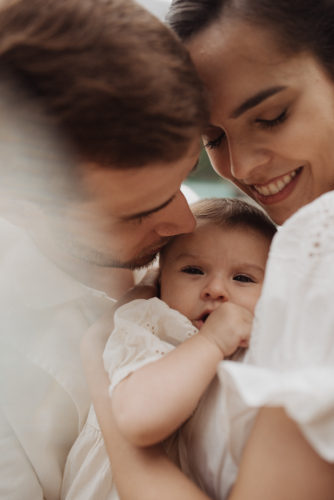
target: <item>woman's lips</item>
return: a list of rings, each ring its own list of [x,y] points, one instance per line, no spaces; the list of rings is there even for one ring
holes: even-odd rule
[[[275,179],[264,185],[257,185],[257,184],[250,186],[253,193],[259,202],[265,205],[273,204],[283,200],[289,196],[295,187],[297,183],[301,173],[303,167],[300,167],[295,170],[289,173]]]

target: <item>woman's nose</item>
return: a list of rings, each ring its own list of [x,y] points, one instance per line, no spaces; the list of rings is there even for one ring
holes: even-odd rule
[[[157,221],[154,227],[155,232],[161,236],[171,236],[179,234],[192,232],[196,226],[196,221],[183,194],[179,191],[169,205],[156,214]]]
[[[234,141],[229,140],[229,150],[231,174],[235,179],[242,180],[246,180],[250,178],[258,172],[263,170],[263,169],[270,159],[269,153],[263,149],[257,148],[255,144],[249,143],[245,141],[242,138]]]

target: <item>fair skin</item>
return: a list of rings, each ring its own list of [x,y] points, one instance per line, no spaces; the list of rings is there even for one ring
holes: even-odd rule
[[[74,257],[99,266],[133,268],[146,265],[152,261],[159,250],[173,235],[192,231],[195,226],[195,220],[180,189],[181,184],[197,164],[200,146],[199,137],[192,142],[188,151],[182,158],[172,163],[159,163],[138,168],[119,169],[111,168],[103,168],[94,164],[84,164],[80,166],[79,175],[81,185],[82,199],[68,204],[64,212],[56,213],[46,219],[46,230],[50,239],[54,239],[62,249]]]
[[[234,352],[240,346],[247,346],[252,323],[254,309],[261,291],[270,241],[251,230],[240,228],[227,229],[209,223],[197,228],[192,234],[178,236],[164,255],[161,279],[161,299],[184,315],[200,330],[199,334],[189,339],[155,363],[151,363],[136,371],[117,386],[112,397],[112,407],[117,426],[126,439],[138,446],[147,446],[158,443],[170,435],[192,414],[205,390],[215,375],[217,363]]]
[[[240,21],[222,16],[219,20],[194,38],[188,45],[193,60],[211,95],[211,126],[203,139],[211,142],[209,155],[216,171],[233,182],[263,206],[274,221],[280,225],[300,208],[334,187],[334,172],[332,166],[334,151],[333,133],[334,127],[334,84],[312,54],[304,53],[288,56],[282,53],[268,32]],[[296,424],[279,408],[263,408],[259,412],[241,461],[238,478],[229,500],[333,500],[334,482],[334,466],[323,460],[307,442]],[[106,407],[106,401],[101,395],[94,401],[107,447],[119,491],[123,500],[160,499],[204,500],[209,498],[196,488],[169,463],[158,448],[139,450],[129,445],[118,432],[116,426],[108,428],[99,408]],[[124,467],[133,466],[134,473],[130,483]],[[263,98],[267,90],[276,91],[262,100],[248,101],[254,97]],[[282,189],[274,195],[275,189]]]
[[[23,202],[15,213],[6,214],[6,218],[17,225],[25,228],[45,255],[68,274],[85,285],[103,291],[112,297],[119,298],[133,283],[132,273],[125,270],[147,265],[153,260],[160,249],[173,235],[191,232],[195,226],[195,220],[180,189],[181,184],[197,164],[200,146],[199,137],[194,139],[185,155],[173,163],[159,163],[137,168],[122,169],[104,168],[94,164],[84,163],[78,167],[76,192],[80,192],[81,198],[72,200],[65,203],[61,200],[53,211],[45,211],[42,207],[32,203]]]
[[[312,54],[306,52],[287,56],[276,45],[271,33],[240,20],[223,17],[195,37],[188,45],[194,63],[210,94],[211,102],[211,125],[205,133],[204,141],[213,166],[220,175],[229,179],[247,194],[258,202],[276,223],[281,224],[300,208],[334,187],[334,171],[331,164],[334,154],[334,144],[332,138],[334,127],[334,83]],[[260,98],[250,103],[249,99],[264,93]]]

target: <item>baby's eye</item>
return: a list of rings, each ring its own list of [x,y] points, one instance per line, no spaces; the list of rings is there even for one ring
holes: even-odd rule
[[[181,272],[188,273],[186,274],[202,275],[204,274],[202,270],[200,268],[192,266],[188,266],[186,267],[181,269]]]
[[[254,282],[254,280],[248,276],[246,275],[238,275],[234,277],[233,280],[246,283],[249,282],[255,283]]]

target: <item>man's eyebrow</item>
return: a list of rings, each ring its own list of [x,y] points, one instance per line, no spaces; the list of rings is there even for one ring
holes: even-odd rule
[[[250,109],[258,105],[266,99],[277,93],[282,91],[286,89],[286,86],[278,86],[276,87],[269,88],[260,92],[248,99],[234,110],[230,115],[230,118],[237,118]]]
[[[128,221],[133,220],[150,215],[161,210],[167,206],[172,202],[176,195],[175,193],[172,197],[162,204],[157,207],[154,208],[147,211],[142,212],[123,217],[122,218],[123,221]]]

